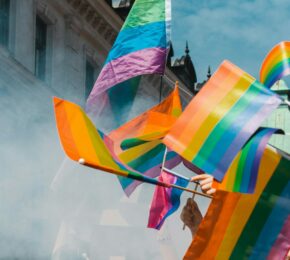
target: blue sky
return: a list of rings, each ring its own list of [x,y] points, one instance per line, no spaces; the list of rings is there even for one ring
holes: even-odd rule
[[[211,65],[213,72],[224,59],[228,59],[252,75],[258,77],[260,65],[268,51],[277,43],[284,40],[290,40],[290,0],[234,0],[230,1],[222,0],[172,0],[172,40],[176,57],[183,55],[186,39],[189,42],[190,54],[196,69],[198,81],[202,81],[205,79],[208,65]]]

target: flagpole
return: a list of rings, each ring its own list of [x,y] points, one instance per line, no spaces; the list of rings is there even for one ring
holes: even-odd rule
[[[205,194],[192,190],[176,185],[158,181],[155,183],[140,179],[132,176],[133,175],[129,176],[126,173],[126,171],[120,170],[116,170],[102,166],[99,166],[97,167],[91,164],[86,162],[83,158],[80,158],[78,162],[82,165],[95,169],[111,173],[117,175],[132,179],[134,179],[142,182],[160,186],[168,188],[174,188],[188,192],[197,194],[198,195],[210,198],[212,198],[212,196]]]

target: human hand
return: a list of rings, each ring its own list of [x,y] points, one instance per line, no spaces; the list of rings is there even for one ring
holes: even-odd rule
[[[180,217],[186,226],[188,226],[191,231],[192,235],[193,237],[202,219],[203,218],[201,213],[196,202],[192,198],[188,198],[187,202],[182,211]]]
[[[193,177],[192,177],[191,181],[199,181],[200,186],[203,193],[205,193],[209,195],[214,194],[216,191],[216,189],[212,187],[213,183],[213,177],[211,175],[207,174],[199,174],[201,175],[197,175]]]

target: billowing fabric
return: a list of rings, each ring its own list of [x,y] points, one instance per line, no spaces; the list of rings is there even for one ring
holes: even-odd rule
[[[180,197],[183,191],[171,188],[158,187],[156,186],[151,204],[150,209],[149,218],[147,227],[157,229],[159,230],[162,226],[167,217],[171,215],[179,208],[180,202]],[[158,179],[159,181],[177,185],[183,187],[187,187],[189,180],[183,179],[165,172],[166,171],[162,171],[162,172]]]
[[[269,88],[274,85],[277,81],[286,76],[290,74],[290,42],[288,41],[283,41],[273,47],[273,49],[268,53],[263,62],[260,71],[260,80],[265,86]]]
[[[171,15],[171,0],[136,0],[117,38],[108,56],[104,66],[99,76],[87,101],[86,109],[91,115],[95,116],[99,114],[107,104],[111,101],[110,96],[106,91],[116,85],[138,76],[146,74],[164,74],[166,63],[167,50],[169,46]],[[138,79],[134,84],[130,83],[131,86],[135,86],[130,93],[135,91],[138,84]]]
[[[259,169],[260,162],[264,151],[271,136],[275,133],[283,134],[284,132],[282,130],[273,128],[259,128],[257,132],[250,139],[238,154],[231,165],[226,174],[225,177],[221,183],[215,182],[215,188],[228,191],[247,193],[253,193],[255,190],[256,182]]]
[[[281,98],[258,82],[251,76],[228,61],[224,61],[215,73],[196,96],[192,100],[164,139],[164,143],[171,149],[204,171],[214,176],[217,180],[221,181],[225,173],[235,157],[247,141],[258,128],[266,117],[282,102]]]
[[[163,137],[166,135],[182,111],[181,104],[177,85],[173,92],[163,101],[157,105],[123,125],[119,128],[109,133],[109,137],[113,142],[113,150],[124,164],[145,175],[153,178],[159,176],[162,162],[165,150],[165,146],[162,142]],[[123,178],[119,178],[122,187],[128,196],[133,192],[140,182]],[[172,168],[176,166],[180,161],[180,157],[175,152],[169,151],[166,158],[165,167]]]
[[[211,203],[207,213],[200,226],[184,258],[189,260],[194,259],[278,259],[284,259],[290,247],[289,227],[290,207],[290,163],[289,158],[279,152],[268,146],[263,155],[259,170],[256,190],[254,194],[248,194],[234,193],[223,191],[217,191]]]
[[[162,185],[168,187],[168,185],[129,169],[119,162],[116,155],[113,154],[106,145],[103,140],[107,137],[95,128],[93,124],[80,107],[75,104],[58,98],[54,98],[54,104],[56,121],[59,135],[63,148],[68,157],[75,161],[79,162],[80,158],[84,160],[84,165],[121,176],[157,185]]]

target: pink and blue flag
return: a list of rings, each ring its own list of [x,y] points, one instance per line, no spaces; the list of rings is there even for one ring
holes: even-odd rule
[[[136,0],[106,60],[103,68],[91,92],[87,101],[86,108],[87,112],[94,117],[100,115],[111,101],[112,96],[116,97],[115,92],[114,96],[110,94],[111,88],[119,84],[123,90],[128,86],[130,87],[127,96],[134,96],[139,83],[138,76],[146,74],[164,74],[166,63],[166,59],[169,43],[171,16],[171,0]],[[118,102],[122,103],[122,98],[118,98]]]
[[[157,229],[159,230],[162,226],[167,217],[171,215],[179,208],[180,202],[180,197],[182,193],[182,190],[180,190],[169,188],[158,187],[156,186],[155,190],[151,204],[148,223],[147,227]],[[187,187],[190,180],[189,178],[178,177],[164,171],[163,170],[158,180],[177,185],[183,187]]]

